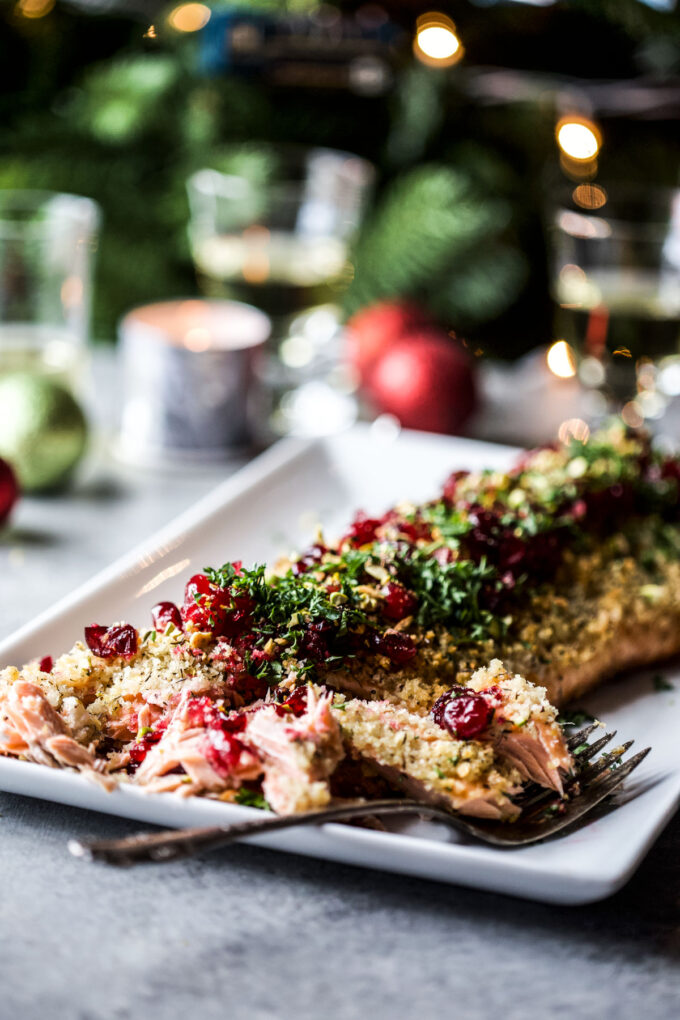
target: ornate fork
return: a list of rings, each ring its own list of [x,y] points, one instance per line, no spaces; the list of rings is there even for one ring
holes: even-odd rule
[[[218,848],[244,838],[299,826],[353,820],[363,817],[382,817],[390,815],[413,814],[443,823],[484,843],[503,848],[522,847],[554,835],[582,818],[613,793],[642,761],[652,748],[647,748],[624,761],[623,756],[633,743],[629,741],[596,757],[617,733],[612,731],[591,743],[586,742],[598,724],[594,723],[570,737],[568,743],[576,763],[575,773],[564,797],[534,785],[527,788],[518,802],[523,810],[518,822],[508,823],[473,820],[417,800],[403,799],[349,802],[318,811],[283,816],[266,813],[255,819],[226,825],[136,834],[122,839],[89,841],[71,840],[68,845],[73,856],[119,865],[176,860]]]

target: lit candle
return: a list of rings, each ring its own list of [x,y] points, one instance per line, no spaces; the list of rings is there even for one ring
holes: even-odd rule
[[[260,355],[270,332],[270,321],[264,313],[248,305],[230,301],[187,299],[152,304],[134,309],[122,319],[119,330],[123,361],[124,385],[120,445],[123,456],[144,463],[177,459],[218,459],[248,446],[252,439],[251,411],[255,360]]]

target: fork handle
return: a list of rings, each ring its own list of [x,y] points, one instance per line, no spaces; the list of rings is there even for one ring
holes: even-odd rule
[[[96,860],[121,866],[144,862],[163,862],[186,858],[201,852],[210,851],[244,838],[299,826],[350,820],[369,815],[383,816],[416,813],[431,818],[441,817],[445,814],[442,810],[415,800],[378,800],[370,802],[354,802],[316,811],[287,815],[277,815],[267,812],[265,816],[224,826],[201,827],[148,833],[138,833],[121,839],[85,841],[73,839],[69,841],[68,848],[73,855],[88,860]]]

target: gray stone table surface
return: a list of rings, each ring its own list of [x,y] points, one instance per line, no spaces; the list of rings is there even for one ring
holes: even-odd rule
[[[233,1018],[458,1018],[575,1016],[589,1018],[680,1017],[680,817],[675,817],[627,888],[609,900],[586,908],[553,907],[399,876],[238,846],[189,862],[119,871],[76,861],[65,850],[73,835],[121,836],[139,827],[132,822],[0,793],[0,1019],[87,1020]],[[220,480],[224,469],[190,476],[145,475],[100,459],[87,478],[66,496],[24,499],[9,530],[0,537],[0,638],[8,634],[138,541],[143,540]]]

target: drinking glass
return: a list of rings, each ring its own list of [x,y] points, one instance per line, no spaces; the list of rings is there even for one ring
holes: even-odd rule
[[[88,338],[92,263],[99,222],[99,208],[92,200],[79,196],[40,191],[0,190],[0,373],[21,370],[37,371],[55,376],[68,385],[77,388],[84,359],[84,348]]]
[[[190,211],[189,237],[199,283],[206,296],[238,300],[261,308],[273,321],[268,357],[262,362],[262,383],[266,397],[264,414],[273,433],[314,434],[348,421],[357,411],[338,366],[342,338],[336,302],[351,278],[349,246],[358,229],[374,176],[372,164],[352,154],[323,148],[260,146],[233,154],[231,170],[201,169],[188,180]]]
[[[556,335],[570,343],[577,355],[579,376],[586,386],[596,387],[603,395],[603,409],[620,411],[627,423],[634,426],[663,417],[670,394],[664,388],[664,376],[680,355],[680,191],[650,187],[611,186],[592,183],[576,185],[554,211],[551,228],[552,286],[556,309]]]

